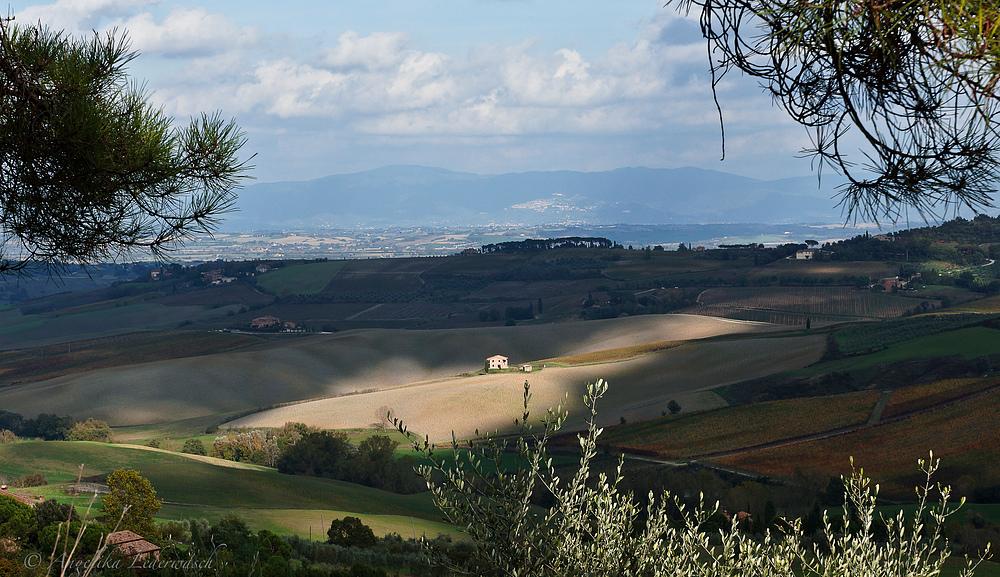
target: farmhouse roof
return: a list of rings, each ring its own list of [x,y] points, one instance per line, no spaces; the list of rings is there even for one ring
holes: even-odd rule
[[[487,358],[487,360],[496,359],[508,360],[508,357],[501,355],[494,355],[492,356]]]
[[[146,540],[140,535],[128,530],[123,530],[108,534],[107,538],[107,542],[111,544],[116,545],[118,550],[124,555],[128,557],[160,552],[160,547]]]

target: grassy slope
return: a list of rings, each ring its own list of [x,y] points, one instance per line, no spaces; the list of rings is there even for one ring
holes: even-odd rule
[[[806,365],[817,360],[823,352],[825,339],[821,334],[801,337],[746,339],[693,343],[618,362],[557,368],[551,367],[532,373],[497,373],[445,380],[282,407],[249,416],[231,423],[240,426],[279,426],[287,421],[299,421],[326,428],[356,428],[369,426],[390,410],[413,430],[437,440],[449,439],[453,430],[461,438],[474,435],[475,430],[511,429],[511,420],[521,412],[524,380],[531,382],[532,410],[537,414],[560,403],[568,395],[567,406],[571,413],[567,428],[582,428],[586,416],[581,401],[585,384],[604,377],[610,384],[609,392],[600,404],[598,422],[603,425],[618,423],[620,415],[630,420],[658,416],[672,398],[690,409],[711,407],[719,404],[698,404],[704,390],[750,376],[759,376]]]
[[[260,286],[271,292],[281,294],[314,294],[320,292],[329,282],[344,266],[347,261],[337,260],[284,267],[259,276],[257,279]]]
[[[658,315],[568,324],[555,324],[533,327],[502,327],[423,331],[387,330],[351,331],[330,335],[283,339],[242,351],[111,368],[15,387],[0,388],[0,406],[29,416],[43,412],[104,419],[115,426],[149,424],[252,409],[282,403],[442,378],[481,369],[485,357],[499,353],[509,356],[514,363],[668,340],[698,338],[737,332],[760,332],[774,328],[695,316]],[[588,373],[572,376],[576,386],[602,374]],[[686,371],[717,362],[702,355],[699,365],[687,366]],[[757,363],[767,366],[762,356]]]
[[[347,513],[377,516],[381,528],[403,534],[411,533],[410,517],[415,517],[430,536],[448,528],[437,521],[442,517],[431,502],[428,493],[404,496],[333,480],[279,474],[273,470],[240,469],[194,460],[178,454],[96,443],[42,442],[28,442],[0,446],[0,473],[19,475],[35,472],[44,474],[50,482],[62,482],[75,479],[79,462],[85,463],[84,476],[103,475],[123,467],[134,467],[150,480],[165,503],[160,518],[203,517],[221,516],[235,509],[259,524],[258,528],[275,528],[306,535],[310,524],[306,520],[323,514],[327,520]],[[59,495],[57,487],[49,487],[44,493]]]
[[[226,352],[263,342],[259,337],[227,333],[201,332],[168,332],[135,334],[126,336],[75,342],[69,347],[57,345],[27,352],[15,351],[0,352],[0,383],[46,380],[65,374],[138,363]]]
[[[139,331],[176,328],[181,322],[225,315],[230,308],[222,307],[213,309],[197,306],[166,306],[149,302],[144,302],[122,306],[90,310],[72,314],[62,314],[53,318],[45,318],[39,315],[8,316],[0,327],[0,350],[21,349],[110,336]]]
[[[927,357],[959,355],[969,359],[1000,352],[1000,330],[981,327],[971,327],[924,337],[920,337],[900,344],[894,345],[876,353],[856,357],[852,357],[821,363],[799,372],[803,375],[818,374],[833,371],[841,371],[861,368],[879,364],[896,362],[915,357]]]

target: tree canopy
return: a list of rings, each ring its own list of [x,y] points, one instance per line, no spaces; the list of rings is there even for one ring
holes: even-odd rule
[[[714,89],[725,74],[735,69],[759,80],[780,107],[812,133],[812,148],[804,151],[820,168],[827,165],[848,178],[840,200],[849,217],[897,219],[905,207],[914,207],[923,215],[937,216],[940,208],[967,206],[977,211],[990,206],[998,169],[998,124],[992,121],[998,105],[996,89],[1000,74],[1000,7],[992,0],[669,0],[682,10],[699,10],[702,32],[708,41]]]
[[[236,189],[251,167],[237,156],[247,139],[233,120],[224,120],[220,114],[204,114],[182,127],[150,103],[144,86],[128,78],[125,67],[136,57],[125,34],[117,32],[76,39],[40,25],[18,26],[9,18],[0,18],[0,274],[27,274],[40,266],[52,273],[65,264],[123,260],[141,252],[159,258],[183,240],[215,229],[220,215],[233,209]]]
[[[149,480],[133,469],[119,469],[109,475],[107,481],[108,493],[103,496],[101,514],[106,525],[114,530],[130,530],[142,535],[149,535],[154,528],[153,517],[160,509],[162,502]]]

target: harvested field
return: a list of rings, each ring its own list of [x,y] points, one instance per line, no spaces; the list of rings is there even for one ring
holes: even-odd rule
[[[185,293],[172,294],[155,299],[156,304],[185,306],[189,305],[200,305],[205,306],[235,304],[248,307],[268,304],[275,300],[273,296],[261,293],[248,285],[240,283],[227,283]]]
[[[600,404],[598,421],[602,426],[618,422],[620,416],[635,419],[658,416],[670,400],[680,395],[687,395],[684,402],[695,402],[696,393],[733,381],[801,367],[820,359],[824,346],[824,336],[817,336],[693,343],[621,362],[561,368],[550,367],[534,373],[503,373],[449,379],[281,407],[232,421],[231,426],[278,426],[288,421],[298,421],[325,428],[346,428],[367,427],[378,422],[387,410],[405,421],[410,429],[438,441],[449,439],[453,430],[461,438],[474,437],[475,429],[510,431],[512,419],[520,414],[524,380],[531,382],[533,414],[540,416],[547,407],[554,407],[566,396],[570,415],[566,430],[583,429],[585,419],[582,398],[586,383],[602,378],[610,383],[609,392]],[[715,400],[689,409],[719,406]]]
[[[609,320],[527,326],[442,330],[353,330],[328,335],[288,336],[255,347],[252,351],[240,351],[97,370],[19,386],[0,389],[0,407],[32,416],[43,412],[104,419],[114,426],[157,423],[216,414],[250,410],[282,403],[340,395],[436,379],[481,370],[485,357],[502,353],[516,363],[670,340],[686,340],[733,333],[768,332],[777,327],[687,315],[651,315]],[[771,361],[765,355],[752,361],[751,368],[768,367]],[[701,356],[702,367],[714,365],[719,360]],[[735,363],[738,356],[731,349],[720,353],[733,356],[724,363]],[[365,414],[363,420],[368,423],[372,416]]]
[[[263,342],[262,339],[253,336],[210,332],[184,332],[158,333],[141,333],[75,342],[69,347],[58,345],[25,350],[0,352],[0,386],[13,382],[40,381],[71,373],[161,360],[227,352]]]

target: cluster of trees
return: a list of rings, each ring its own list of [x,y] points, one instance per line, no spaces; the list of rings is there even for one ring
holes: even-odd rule
[[[76,420],[68,416],[60,417],[54,414],[43,413],[34,418],[25,418],[18,413],[0,409],[0,430],[7,430],[19,437],[30,438],[40,438],[44,440],[64,440],[76,424]]]
[[[479,251],[484,254],[491,253],[537,251],[566,247],[587,248],[612,248],[619,246],[607,238],[595,237],[563,237],[555,239],[528,239],[521,241],[512,241],[483,245]]]
[[[280,443],[277,434],[267,431],[258,429],[249,431],[242,431],[234,434],[219,436],[214,440],[211,453],[212,456],[232,461],[252,463],[265,466],[273,466],[281,453]]]
[[[333,478],[402,494],[414,493],[426,490],[426,486],[422,479],[414,473],[414,460],[408,456],[397,459],[394,452],[399,443],[383,435],[374,435],[363,440],[356,446],[349,442],[346,434],[342,432],[315,431],[307,434],[285,450],[278,459],[276,465],[280,473]]]
[[[67,416],[60,417],[54,414],[41,413],[35,418],[25,419],[21,414],[0,409],[0,444],[16,441],[18,437],[25,438],[39,438],[45,440],[54,440],[114,442],[114,437],[111,429],[106,422],[89,418],[84,421],[77,421],[71,417]]]
[[[324,431],[298,423],[291,422],[276,430],[255,429],[238,431],[215,438],[210,455],[229,460],[276,467],[280,473],[332,478],[403,494],[420,492],[426,489],[425,484],[413,471],[414,461],[408,455],[397,460],[395,450],[399,443],[383,435],[374,435],[355,444],[350,442],[346,433]],[[205,449],[198,439],[191,439],[185,443],[183,451],[198,454]]]
[[[579,316],[585,320],[614,318],[625,315],[631,316],[646,314],[662,314],[690,306],[695,304],[699,290],[671,289],[652,294],[645,294],[637,296],[632,291],[608,291],[608,300],[600,303],[595,300],[591,293],[583,304],[584,307]]]

